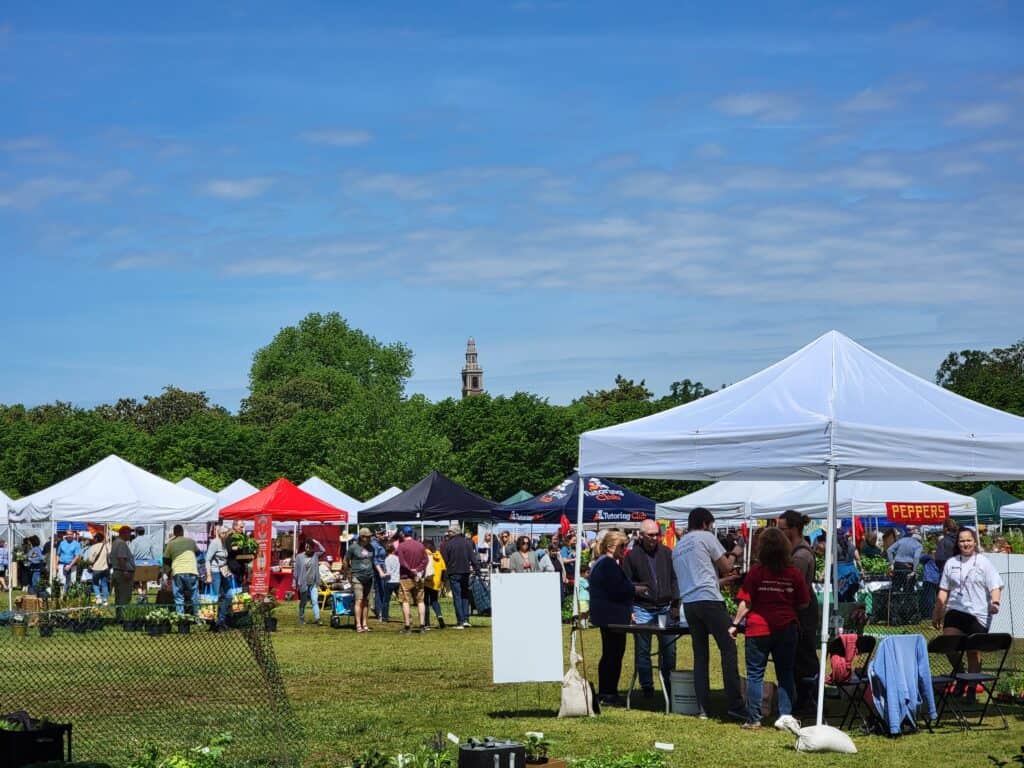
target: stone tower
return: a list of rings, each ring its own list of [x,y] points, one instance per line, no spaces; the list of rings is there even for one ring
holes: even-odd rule
[[[483,394],[483,371],[478,362],[477,350],[474,339],[470,337],[467,343],[465,357],[466,361],[462,371],[462,398]]]

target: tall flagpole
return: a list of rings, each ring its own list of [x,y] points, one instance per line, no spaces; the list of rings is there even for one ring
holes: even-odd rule
[[[817,714],[816,725],[822,725],[824,721],[824,694],[826,671],[827,649],[829,634],[830,614],[832,595],[832,574],[833,546],[835,538],[836,518],[836,478],[837,472],[835,466],[830,466],[828,472],[828,492],[826,526],[826,543],[824,573],[824,585],[818,684]]]

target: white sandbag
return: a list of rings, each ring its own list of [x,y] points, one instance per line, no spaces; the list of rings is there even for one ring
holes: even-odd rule
[[[802,728],[798,732],[798,736],[795,747],[797,751],[806,752],[834,752],[852,754],[857,753],[856,746],[847,734],[837,728],[826,725],[816,725]]]
[[[561,700],[558,718],[594,716],[594,702],[592,690],[589,683],[580,672],[577,666],[581,659],[571,651],[569,668],[562,681]]]

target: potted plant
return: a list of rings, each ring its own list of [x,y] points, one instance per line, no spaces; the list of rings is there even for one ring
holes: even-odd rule
[[[264,597],[259,603],[259,610],[263,617],[264,630],[268,632],[273,632],[277,631],[277,618],[272,615],[277,607],[277,602],[275,596],[271,594]]]
[[[229,550],[237,550],[235,557],[239,562],[248,562],[253,560],[255,555],[258,550],[258,542],[250,535],[244,532],[234,532],[229,539]]]
[[[544,738],[543,733],[532,732],[528,732],[524,743],[526,764],[546,764],[549,762],[548,757],[550,742]]]
[[[15,637],[26,637],[27,633],[28,623],[26,615],[22,613],[14,613],[10,622],[12,634]]]
[[[39,634],[41,638],[47,638],[52,637],[54,630],[54,626],[46,614],[44,614],[39,623]]]
[[[169,634],[171,622],[175,620],[175,614],[168,610],[163,608],[158,608],[150,611],[146,614],[146,621],[147,631],[150,636],[159,636]]]

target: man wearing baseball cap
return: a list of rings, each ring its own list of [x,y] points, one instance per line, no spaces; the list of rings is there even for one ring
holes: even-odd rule
[[[440,551],[446,565],[456,613],[456,629],[470,628],[469,617],[470,610],[469,599],[470,588],[469,583],[470,570],[479,576],[480,570],[479,556],[471,541],[462,534],[460,527],[456,524],[451,524],[445,541],[440,545]]]
[[[357,539],[348,546],[345,559],[345,563],[349,572],[354,594],[356,631],[361,633],[371,631],[366,621],[369,610],[369,595],[373,589],[374,567],[374,554],[372,544],[372,534],[369,528],[364,527],[359,529]]]
[[[421,632],[427,632],[424,576],[429,559],[424,545],[413,537],[413,529],[407,525],[401,531],[396,551],[400,565],[400,579],[399,596],[402,607],[404,622],[402,633],[409,634],[412,630],[411,604],[416,604],[418,610]]]

